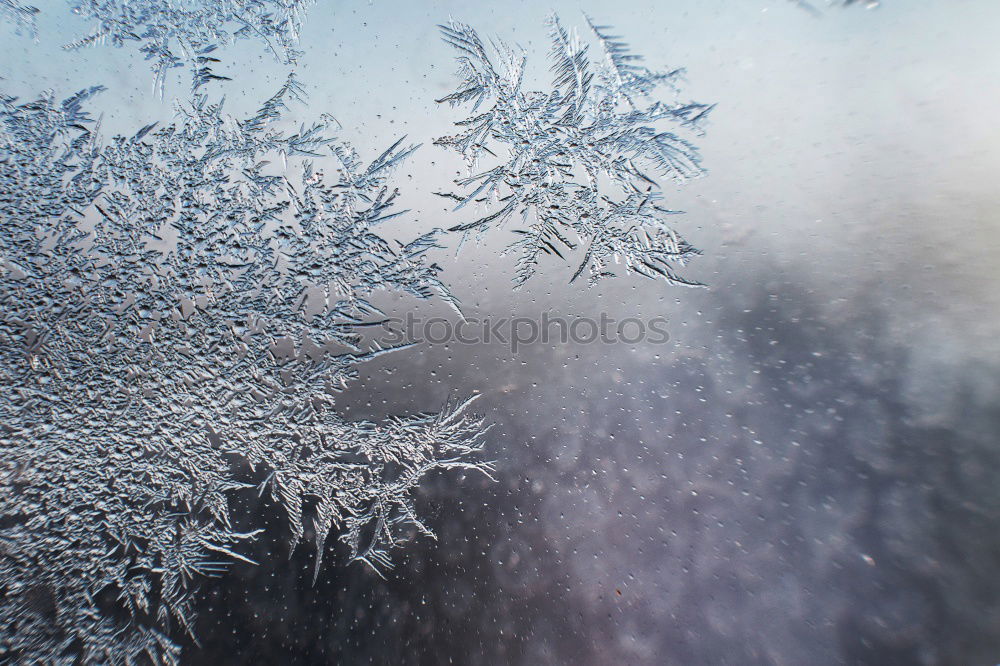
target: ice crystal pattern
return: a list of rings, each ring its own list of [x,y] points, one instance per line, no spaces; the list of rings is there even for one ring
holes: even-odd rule
[[[217,61],[212,54],[218,46],[231,43],[238,39],[247,38],[263,42],[276,59],[286,64],[292,64],[299,55],[296,46],[303,16],[310,0],[69,0],[74,12],[95,23],[92,33],[66,46],[72,49],[108,42],[119,47],[135,42],[152,66],[155,76],[155,86],[162,93],[165,78],[169,69],[185,66],[190,67],[194,89],[214,78],[224,78],[212,72],[211,65]]]
[[[9,22],[13,24],[18,33],[26,33],[34,37],[37,33],[36,18],[39,9],[31,5],[23,4],[17,0],[0,0],[0,15]]]
[[[202,94],[181,109],[175,122],[104,141],[85,107],[98,88],[87,89],[61,102],[49,95],[27,102],[0,95],[0,197],[4,214],[0,247],[0,660],[24,663],[176,663],[178,632],[194,632],[194,595],[200,578],[220,572],[255,532],[230,520],[231,502],[258,482],[286,511],[293,540],[314,539],[317,571],[329,533],[339,535],[353,558],[385,570],[390,550],[416,531],[431,534],[414,512],[410,491],[433,469],[490,470],[479,455],[483,425],[463,401],[441,411],[374,422],[347,422],[333,407],[334,395],[357,374],[357,363],[388,351],[361,344],[357,327],[380,315],[369,299],[378,289],[451,299],[426,253],[436,242],[432,233],[407,244],[386,242],[374,227],[398,214],[389,173],[414,149],[398,143],[369,163],[330,137],[323,123],[289,130],[280,113],[300,90],[292,77],[255,116],[238,121]],[[337,168],[328,176],[315,166],[320,157]]]
[[[857,5],[862,6],[867,9],[873,9],[879,7],[881,0],[826,0],[826,6],[849,7],[853,5]],[[817,16],[821,15],[821,10],[813,3],[808,0],[790,0],[801,8]]]
[[[695,134],[713,106],[699,103],[664,102],[652,96],[661,87],[676,93],[684,70],[659,72],[648,69],[610,29],[588,21],[589,31],[603,56],[595,63],[590,56],[590,47],[550,16],[552,87],[550,91],[524,91],[526,57],[497,40],[490,50],[472,27],[453,21],[441,27],[445,41],[458,51],[460,87],[438,102],[471,107],[471,116],[457,123],[460,133],[440,138],[435,143],[457,150],[468,162],[471,174],[455,182],[463,190],[441,194],[457,201],[457,210],[473,204],[486,214],[452,228],[457,231],[479,233],[518,217],[525,227],[514,230],[520,237],[506,249],[518,253],[514,282],[519,287],[534,274],[543,255],[559,256],[581,247],[583,254],[571,282],[587,272],[591,283],[613,276],[611,264],[623,262],[626,271],[680,285],[696,285],[675,271],[698,252],[664,222],[674,212],[661,205],[662,192],[654,177],[683,181],[703,174],[699,152],[685,135]]]

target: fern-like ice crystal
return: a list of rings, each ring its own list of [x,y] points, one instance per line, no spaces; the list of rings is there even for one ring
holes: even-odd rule
[[[119,47],[134,43],[151,64],[154,74],[154,87],[162,95],[167,74],[172,68],[189,67],[192,77],[192,87],[196,90],[209,81],[228,78],[214,73],[211,66],[220,61],[213,56],[216,49],[240,39],[261,41],[279,62],[293,64],[300,54],[296,47],[306,9],[315,0],[66,0],[73,12],[94,23],[91,32],[64,47],[74,49],[106,43]],[[0,0],[0,14],[22,29],[34,34],[37,7],[14,0]]]
[[[456,181],[462,192],[441,194],[458,202],[456,208],[477,207],[483,214],[452,229],[465,232],[481,232],[517,217],[523,227],[514,230],[520,237],[507,248],[518,254],[515,282],[519,287],[533,275],[543,255],[559,256],[578,249],[583,253],[571,281],[586,273],[592,283],[613,275],[612,264],[623,263],[626,271],[680,285],[697,284],[679,275],[676,269],[698,253],[664,221],[675,212],[664,207],[657,177],[683,181],[703,174],[699,152],[686,136],[694,133],[712,109],[712,105],[661,101],[653,96],[661,89],[677,90],[683,70],[652,71],[607,27],[587,22],[602,57],[593,63],[589,47],[552,16],[549,20],[553,82],[550,91],[524,90],[526,56],[497,41],[490,50],[472,27],[453,21],[441,28],[445,41],[458,51],[460,87],[439,101],[471,108],[471,116],[457,123],[460,133],[440,138],[435,143],[454,149],[467,159],[471,175]]]
[[[468,413],[468,402],[448,406],[441,414],[401,417],[378,423],[346,421],[334,408],[334,395],[356,376],[358,363],[388,350],[361,346],[357,327],[380,315],[369,299],[379,289],[452,299],[426,254],[435,244],[435,233],[406,244],[386,242],[375,228],[398,214],[389,174],[414,149],[398,142],[370,163],[330,137],[323,123],[288,130],[280,112],[301,90],[293,77],[253,117],[237,120],[202,94],[180,109],[177,121],[104,141],[85,106],[99,88],[87,89],[61,102],[49,94],[28,103],[0,95],[0,198],[5,220],[0,232],[0,661],[24,663],[177,663],[176,631],[193,632],[196,583],[240,556],[240,544],[254,535],[253,526],[239,529],[229,515],[232,498],[253,481],[285,508],[295,541],[314,535],[317,569],[331,531],[348,545],[352,557],[384,570],[390,552],[413,529],[430,533],[415,513],[410,491],[433,469],[490,469],[478,456],[483,423]],[[336,169],[330,176],[314,165],[321,159]]]

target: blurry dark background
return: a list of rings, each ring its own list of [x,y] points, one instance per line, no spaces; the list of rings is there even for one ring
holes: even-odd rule
[[[696,346],[684,347],[534,346],[513,357],[503,347],[432,347],[401,362],[412,384],[398,384],[398,374],[373,381],[350,410],[370,416],[395,405],[446,399],[449,387],[477,378],[490,388],[480,403],[497,426],[489,435],[489,450],[498,461],[497,483],[445,474],[422,487],[420,507],[439,537],[407,545],[385,582],[360,565],[330,564],[312,587],[307,548],[286,561],[288,534],[280,519],[250,554],[261,567],[240,566],[208,590],[199,625],[204,649],[186,653],[193,663],[631,663],[913,664],[994,663],[1000,647],[1000,535],[997,531],[1000,410],[995,370],[988,362],[921,369],[917,351],[888,336],[883,308],[872,298],[843,304],[839,314],[824,314],[825,299],[783,275],[709,292],[683,292],[703,306]],[[254,514],[274,510],[252,502],[245,509]]]

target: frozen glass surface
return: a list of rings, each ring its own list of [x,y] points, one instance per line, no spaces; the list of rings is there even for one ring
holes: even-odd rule
[[[0,663],[677,663],[943,664],[1000,662],[1000,482],[1000,251],[997,130],[1000,4],[985,0],[611,2],[484,3],[294,0],[0,0]]]

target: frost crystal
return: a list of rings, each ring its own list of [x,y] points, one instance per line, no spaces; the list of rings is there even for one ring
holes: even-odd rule
[[[848,7],[854,5],[860,5],[867,9],[873,9],[880,6],[880,0],[827,0],[826,5],[832,6]],[[799,7],[817,16],[821,14],[820,10],[808,0],[790,0]]]
[[[0,16],[14,24],[18,33],[25,32],[32,36],[36,36],[36,16],[38,12],[38,8],[31,5],[22,4],[16,0],[0,0]]]
[[[141,43],[140,51],[152,62],[156,88],[162,92],[165,76],[170,68],[185,66],[191,67],[194,88],[219,77],[211,73],[211,64],[218,61],[210,55],[220,44],[228,44],[239,38],[249,38],[262,41],[278,60],[287,64],[294,62],[299,54],[295,48],[305,7],[313,0],[141,0],[69,0],[74,12],[97,22],[90,35],[71,44],[66,48],[78,48],[108,41],[119,47],[130,41]]]
[[[674,268],[698,253],[665,223],[664,217],[676,212],[660,206],[661,190],[652,177],[658,175],[681,181],[703,174],[697,148],[676,132],[695,132],[713,106],[696,103],[666,103],[651,96],[662,85],[676,92],[683,70],[658,72],[647,69],[607,27],[587,22],[604,58],[593,64],[587,47],[554,16],[549,18],[553,82],[551,92],[522,90],[526,58],[497,40],[491,53],[471,27],[454,21],[441,27],[445,41],[457,49],[462,82],[458,90],[437,101],[472,106],[472,116],[457,123],[463,131],[435,142],[460,152],[470,164],[470,175],[455,182],[465,191],[441,195],[458,201],[457,210],[473,202],[484,204],[487,214],[451,230],[482,232],[518,215],[526,228],[515,230],[521,237],[507,248],[519,253],[514,283],[519,286],[532,276],[542,255],[557,255],[583,245],[583,257],[571,281],[588,271],[591,283],[613,276],[609,263],[623,261],[627,271],[677,284],[698,284],[679,276]]]
[[[467,413],[469,402],[449,406],[440,414],[396,418],[380,423],[345,421],[333,408],[334,394],[357,375],[356,364],[388,350],[361,346],[357,328],[380,314],[368,299],[377,289],[452,299],[425,253],[436,244],[432,233],[407,244],[389,243],[374,232],[378,223],[398,215],[389,172],[414,149],[397,143],[369,164],[328,136],[322,123],[287,131],[279,113],[300,91],[292,77],[251,119],[236,120],[202,95],[180,109],[176,122],[103,142],[84,106],[101,88],[87,89],[59,103],[51,94],[27,103],[0,95],[0,198],[4,212],[0,249],[0,660],[22,663],[177,663],[174,627],[193,632],[193,597],[200,577],[219,573],[254,533],[235,528],[228,512],[235,495],[255,482],[285,508],[296,542],[310,534],[315,541],[317,569],[331,529],[349,546],[353,558],[382,568],[408,526],[429,534],[414,512],[410,491],[430,470],[491,468],[478,458],[482,422]],[[309,160],[324,155],[338,166],[329,177]]]

